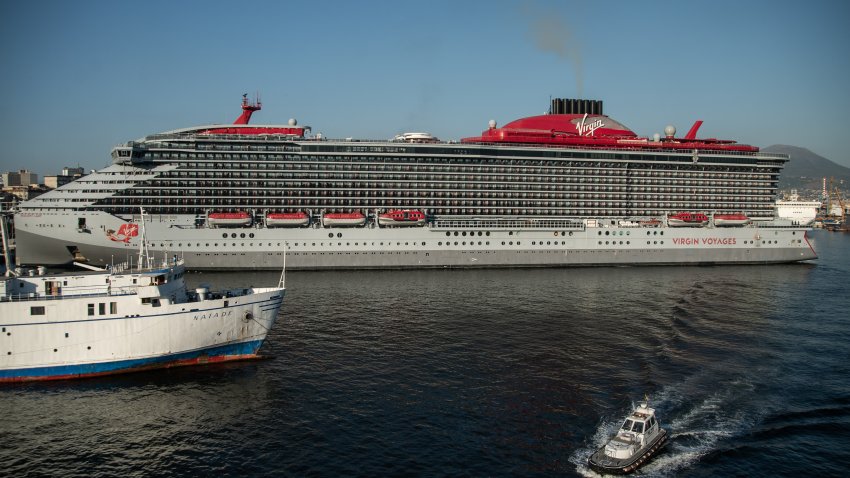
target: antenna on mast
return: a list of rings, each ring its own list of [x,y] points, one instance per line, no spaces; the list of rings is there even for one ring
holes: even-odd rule
[[[259,94],[255,94],[255,97],[253,101],[248,101],[248,94],[244,93],[242,96],[242,100],[241,107],[243,111],[241,115],[234,121],[234,124],[243,124],[247,125],[249,122],[253,112],[261,110],[262,105],[259,99]]]

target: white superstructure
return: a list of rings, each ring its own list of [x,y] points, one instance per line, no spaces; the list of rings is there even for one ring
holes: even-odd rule
[[[811,201],[801,200],[796,190],[792,190],[789,199],[776,200],[776,214],[779,218],[791,220],[794,224],[806,226],[812,223],[815,219],[819,210],[822,205],[821,201]]]

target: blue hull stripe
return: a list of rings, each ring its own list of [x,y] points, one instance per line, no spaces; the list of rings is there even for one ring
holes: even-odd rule
[[[64,365],[19,369],[0,370],[0,380],[7,379],[29,378],[42,379],[52,377],[81,376],[112,373],[140,368],[144,369],[165,367],[172,363],[199,358],[205,356],[211,359],[218,357],[249,355],[255,354],[262,344],[264,340],[256,340],[247,342],[229,344],[186,352],[146,358],[86,364]]]

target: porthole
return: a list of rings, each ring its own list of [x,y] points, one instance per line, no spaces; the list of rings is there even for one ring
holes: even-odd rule
[[[245,233],[240,233],[240,238],[245,238]]]
[[[254,233],[250,233],[249,236],[249,238],[253,238],[255,237]]]
[[[231,236],[231,238],[235,238],[237,237],[236,233],[232,233]]]
[[[337,237],[340,238],[342,237],[342,233],[337,233]]]
[[[226,233],[222,234],[223,239],[224,238],[227,238],[228,234],[227,236],[227,233]]]
[[[329,238],[333,238],[333,233],[329,233],[328,236]]]

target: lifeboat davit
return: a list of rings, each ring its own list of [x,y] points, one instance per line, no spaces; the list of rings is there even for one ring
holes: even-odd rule
[[[208,217],[209,225],[215,227],[237,227],[250,225],[252,221],[250,214],[246,212],[224,212],[220,213],[210,213]]]
[[[365,225],[366,220],[365,216],[359,212],[354,212],[350,213],[325,213],[322,218],[322,223],[324,227],[353,227]]]
[[[655,410],[648,406],[648,400],[639,404],[625,420],[623,424],[614,436],[588,459],[588,465],[595,471],[605,474],[625,474],[633,472],[645,463],[663,448],[668,439],[667,431],[660,427],[655,416]]]
[[[303,227],[309,224],[309,217],[306,213],[298,211],[300,212],[282,213],[267,213],[265,223],[267,227]]]
[[[751,221],[746,215],[738,213],[739,214],[714,214],[714,224],[719,227],[742,226],[747,224]]]
[[[379,214],[378,219],[379,225],[384,226],[393,226],[397,227],[414,226],[421,226],[425,224],[425,215],[422,211],[416,210],[390,210],[385,213]]]
[[[702,227],[708,224],[708,216],[701,213],[695,213],[686,212],[682,213],[672,214],[668,216],[668,225],[671,227]]]
[[[661,221],[655,218],[650,218],[652,219],[648,219],[639,221],[639,225],[643,227],[659,227],[663,224],[662,223]]]

